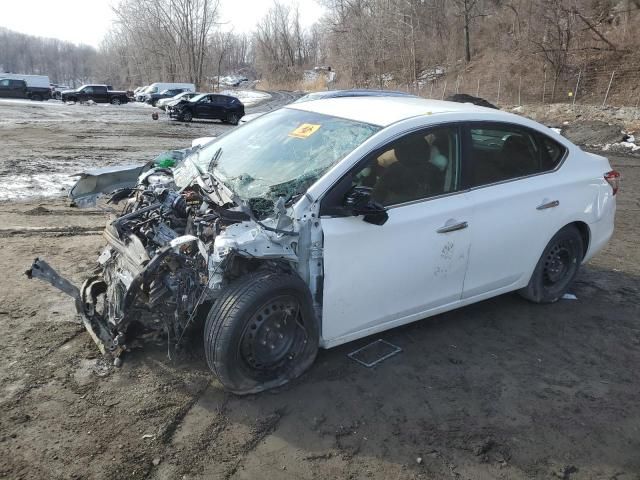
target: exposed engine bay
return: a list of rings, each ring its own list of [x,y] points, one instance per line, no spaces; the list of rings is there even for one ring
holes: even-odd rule
[[[152,168],[141,174],[135,187],[120,189],[112,193],[107,203],[122,208],[121,213],[107,224],[104,233],[107,245],[97,259],[97,268],[79,289],[56,273],[44,260],[36,259],[27,275],[45,280],[75,298],[77,311],[103,354],[110,354],[118,365],[120,355],[130,347],[132,341],[146,334],[166,335],[170,349],[178,345],[198,314],[207,309],[225,286],[237,278],[258,269],[298,270],[298,257],[296,253],[299,237],[282,197],[272,205],[272,215],[261,214],[262,220],[255,218],[253,210],[211,175],[195,167],[196,174],[185,182],[184,177],[195,165],[189,165],[182,169]],[[182,176],[182,187],[176,186],[176,178]]]

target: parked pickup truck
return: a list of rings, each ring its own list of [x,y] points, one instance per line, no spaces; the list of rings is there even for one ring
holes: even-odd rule
[[[0,97],[7,98],[14,98],[29,99],[38,101],[51,99],[51,93],[49,87],[37,87],[29,86],[24,80],[7,78],[2,78],[0,75]]]
[[[91,100],[97,103],[109,103],[117,105],[129,102],[127,92],[111,90],[108,85],[84,85],[79,88],[74,90],[68,90],[61,92],[61,100],[65,102],[85,102]]]

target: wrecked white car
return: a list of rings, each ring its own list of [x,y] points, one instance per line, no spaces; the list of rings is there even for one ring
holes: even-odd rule
[[[152,168],[141,173],[136,186],[116,190],[110,201],[124,203],[123,213],[108,224],[104,234],[108,244],[99,257],[96,270],[79,289],[61,277],[42,260],[36,260],[28,274],[46,280],[74,297],[82,320],[103,352],[119,359],[136,338],[148,331],[163,331],[172,347],[179,343],[198,315],[205,315],[204,342],[208,364],[227,390],[243,395],[278,386],[300,375],[313,363],[318,347],[327,348],[516,289],[533,302],[554,302],[566,292],[580,265],[603,247],[612,234],[619,175],[603,157],[588,154],[544,126],[514,115],[471,105],[410,98],[331,98],[292,105],[261,117],[194,150],[173,169]]]

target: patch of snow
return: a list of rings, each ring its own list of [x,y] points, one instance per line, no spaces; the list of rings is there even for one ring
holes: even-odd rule
[[[324,79],[328,83],[335,82],[336,72],[327,70],[330,67],[317,67],[312,70],[305,70],[303,73],[303,83],[314,83],[319,80]]]
[[[3,187],[0,191],[0,201],[26,198],[59,196],[66,193],[70,187],[76,183],[76,179],[67,174],[59,173],[42,173],[44,174],[22,175],[10,175],[2,177]]]
[[[225,90],[219,93],[226,95],[233,96],[239,99],[246,107],[250,107],[255,105],[272,97],[271,95],[265,92],[254,90]]]
[[[243,83],[249,81],[248,78],[242,75],[232,74],[224,77],[220,77],[220,84],[227,86],[238,86]]]

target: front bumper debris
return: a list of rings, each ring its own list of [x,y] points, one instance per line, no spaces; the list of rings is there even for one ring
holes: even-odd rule
[[[86,280],[80,289],[56,272],[48,263],[36,257],[30,269],[25,272],[29,279],[36,278],[48,283],[74,299],[76,310],[87,330],[103,355],[109,355],[113,357],[116,363],[119,363],[119,357],[125,351],[125,346],[121,344],[122,339],[120,335],[113,335],[110,328],[105,324],[103,319],[95,312],[95,300],[104,290],[104,283],[99,277],[92,277]]]

